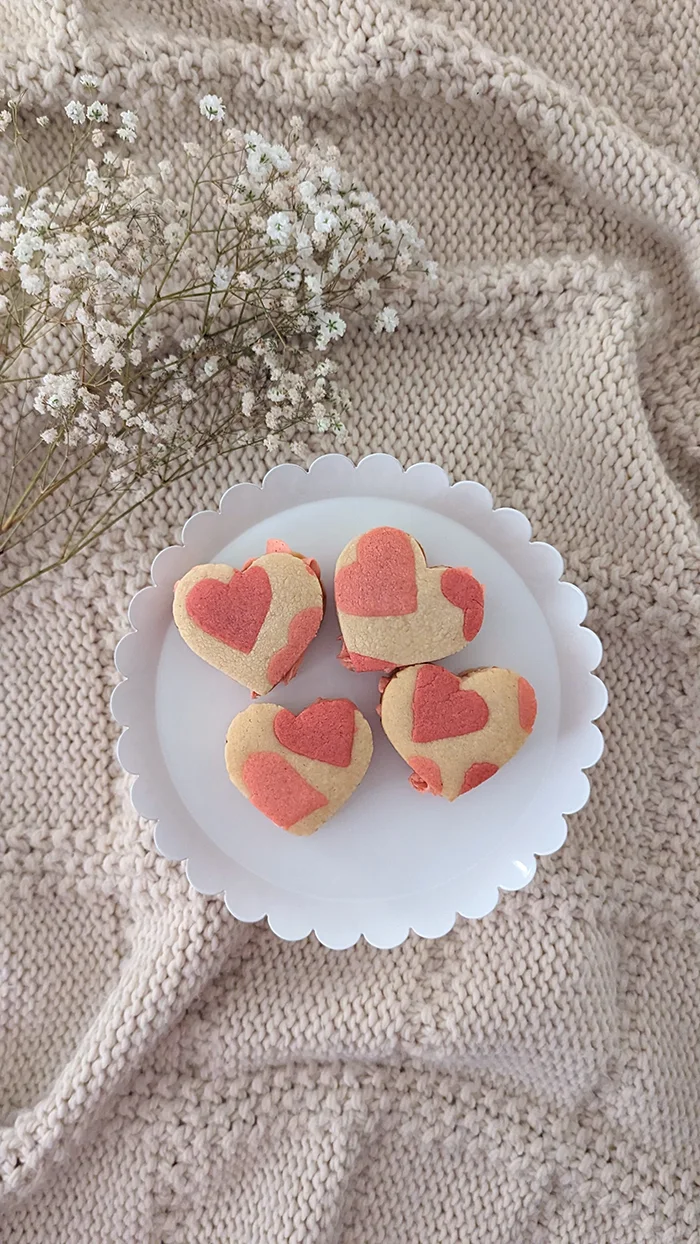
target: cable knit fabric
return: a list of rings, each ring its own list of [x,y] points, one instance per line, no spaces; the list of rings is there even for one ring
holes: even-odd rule
[[[291,110],[331,141],[392,213],[414,220],[442,269],[440,285],[403,308],[403,329],[390,339],[350,330],[340,358],[355,401],[347,452],[394,451],[405,464],[428,458],[530,515],[536,537],[554,542],[591,601],[591,623],[605,643],[606,751],[562,852],[540,863],[535,881],[480,922],[459,921],[447,937],[379,952],[362,943],[346,953],[278,941],[266,927],[236,924],[218,901],[191,892],[181,867],[155,857],[149,824],[136,821],[113,752],[116,730],[109,717],[113,645],[126,628],[126,603],[193,509],[213,504],[235,478],[259,479],[267,464],[256,456],[206,469],[132,518],[59,575],[41,579],[2,604],[0,1092],[0,1237],[4,1244],[371,1244],[604,1244],[699,1244],[700,1230],[699,720],[700,278],[700,8],[690,0],[492,0],[33,0],[0,0],[1,80],[55,120],[83,70],[101,78],[103,98],[140,112],[154,152],[175,155],[201,93],[217,90],[237,122],[279,135]],[[35,135],[29,158],[40,172],[60,127]]]

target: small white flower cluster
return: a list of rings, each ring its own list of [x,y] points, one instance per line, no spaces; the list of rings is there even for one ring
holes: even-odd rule
[[[202,115],[211,121],[224,121],[226,112],[222,99],[216,95],[212,94],[207,94],[199,100],[199,108]]]
[[[434,280],[437,267],[424,257],[423,246],[414,228],[406,221],[396,222],[382,212],[374,196],[346,180],[330,160],[338,154],[302,146],[294,155],[280,144],[272,144],[255,131],[243,135],[247,165],[221,199],[223,207],[234,220],[249,222],[255,246],[261,241],[267,250],[256,287],[266,307],[271,299],[286,312],[298,311],[297,331],[314,334],[317,348],[323,351],[346,330],[345,310],[352,313],[376,307],[377,297],[388,288],[401,288],[421,273]],[[393,332],[398,325],[398,312],[390,305],[375,311],[375,332]],[[279,300],[279,286],[296,296]]]
[[[289,442],[295,455],[305,455],[299,430],[343,436],[350,395],[334,380],[335,365],[323,354],[344,335],[351,319],[370,321],[376,333],[394,333],[400,318],[385,296],[436,274],[412,225],[386,217],[375,198],[338,171],[335,152],[299,143],[300,121],[292,119],[290,145],[271,143],[258,133],[215,128],[206,132],[222,135],[215,150],[186,140],[188,185],[170,191],[175,174],[171,159],[161,159],[153,176],[124,149],[138,141],[138,116],[122,110],[116,123],[106,102],[70,99],[64,113],[77,130],[76,155],[65,178],[0,196],[0,331],[8,347],[0,375],[11,376],[13,367],[55,324],[76,347],[62,374],[37,375],[32,405],[45,424],[38,431],[39,443],[49,455],[60,444],[89,461],[105,460],[109,489],[160,488],[215,452],[225,453],[261,441],[271,453]],[[223,123],[227,110],[218,95],[204,95],[198,109],[208,123]],[[0,129],[17,128],[18,108],[15,102],[0,112]],[[97,78],[83,74],[80,85],[95,94]],[[216,228],[211,227],[211,207],[219,213]],[[49,119],[40,115],[34,121],[44,129]]]

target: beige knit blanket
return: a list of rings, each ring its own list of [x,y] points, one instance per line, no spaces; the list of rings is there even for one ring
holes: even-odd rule
[[[700,140],[700,9],[695,0],[40,0],[0,0],[0,79],[55,116],[85,69],[104,79],[103,97],[140,112],[159,153],[188,136],[187,111],[207,89],[223,95],[234,119],[276,135],[292,110],[328,136],[394,215],[414,219],[444,271],[438,293],[414,304],[400,333],[383,341],[357,333],[347,342],[345,373],[356,400],[348,451],[391,450],[405,462],[433,459],[457,478],[472,476],[531,517],[536,536],[555,543],[590,600],[612,702],[603,722],[607,746],[586,810],[572,819],[565,849],[540,864],[535,882],[480,922],[459,921],[451,935],[382,952],[361,944],[346,953],[278,941],[265,926],[238,925],[217,901],[190,892],[181,867],[155,857],[149,827],[131,814],[108,709],[114,641],[126,630],[125,608],[160,547],[176,539],[182,521],[239,477],[261,478],[261,459],[221,466],[184,485],[59,576],[30,587],[2,608],[0,1075],[0,1238],[4,1244],[552,1244],[697,1244],[700,1154],[700,840],[698,836],[700,584],[695,510],[700,502],[700,187],[696,177]]]

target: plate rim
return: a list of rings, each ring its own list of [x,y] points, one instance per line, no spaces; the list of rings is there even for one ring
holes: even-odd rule
[[[130,793],[135,813],[153,822],[154,847],[167,859],[184,861],[189,882],[200,894],[221,894],[231,915],[245,922],[264,920],[282,940],[299,940],[313,932],[320,942],[331,949],[347,949],[362,938],[381,949],[399,946],[412,931],[424,939],[445,936],[460,915],[479,919],[495,908],[501,891],[521,889],[535,877],[538,857],[560,850],[568,834],[566,815],[582,808],[591,790],[586,773],[602,756],[603,736],[595,722],[605,710],[609,698],[603,681],[593,673],[602,659],[602,645],[596,633],[583,625],[588,606],[583,590],[564,579],[564,559],[552,544],[533,540],[530,521],[514,507],[495,507],[490,490],[475,480],[451,480],[438,464],[422,462],[404,468],[392,454],[376,453],[362,457],[355,465],[346,454],[321,454],[306,467],[285,462],[270,469],[260,483],[237,482],[223,492],[217,510],[198,510],[183,523],[181,541],[159,551],[150,567],[150,584],[134,594],[127,610],[131,629],[117,643],[113,659],[122,679],[111,694],[111,713],[122,727],[116,754],[123,769],[134,777]],[[159,783],[158,765],[153,763],[153,741],[144,736],[142,723],[148,697],[147,680],[136,676],[148,665],[148,647],[161,624],[166,591],[168,624],[174,579],[197,562],[212,533],[238,510],[243,520],[241,531],[289,505],[290,492],[295,493],[293,505],[323,497],[304,497],[298,485],[336,496],[341,484],[350,496],[358,483],[376,495],[411,501],[446,514],[480,535],[488,528],[487,541],[517,570],[539,603],[552,631],[553,619],[542,604],[542,595],[556,613],[556,632],[567,644],[571,661],[585,677],[576,731],[568,738],[564,772],[557,768],[558,812],[547,816],[524,853],[519,872],[494,860],[488,876],[481,878],[480,893],[449,910],[415,913],[414,919],[386,912],[376,921],[366,911],[359,927],[347,927],[330,902],[316,899],[314,915],[308,912],[309,900],[285,891],[253,874],[220,850],[185,809],[173,812]],[[215,884],[217,866],[223,858],[246,888]]]

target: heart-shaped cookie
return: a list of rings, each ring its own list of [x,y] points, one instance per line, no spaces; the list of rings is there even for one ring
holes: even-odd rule
[[[199,565],[191,569],[175,586],[173,613],[178,630],[189,647],[207,662],[259,695],[264,694],[281,681],[289,681],[296,673],[304,652],[318,631],[323,615],[324,599],[317,563],[292,552],[283,541],[269,540],[265,554],[248,562],[241,570],[222,564]]]
[[[300,836],[311,835],[342,806],[363,779],[372,755],[373,743],[370,726],[354,704],[347,699],[319,700],[296,715],[284,708],[268,703],[256,703],[235,717],[228,730],[225,749],[225,761],[230,779],[255,807],[280,827]]]
[[[340,553],[335,570],[335,599],[343,642],[340,659],[348,668],[357,672],[380,671],[387,673],[404,666],[436,660],[457,652],[476,636],[484,619],[484,588],[465,567],[428,566],[422,548],[412,536],[402,530],[379,526],[353,539]]]
[[[452,801],[493,776],[519,750],[533,729],[537,711],[535,692],[529,683],[515,672],[495,667],[473,670],[458,676],[437,665],[423,664],[402,670],[382,682],[380,712],[383,727],[391,743],[413,770],[411,781],[416,789],[443,796]]]

